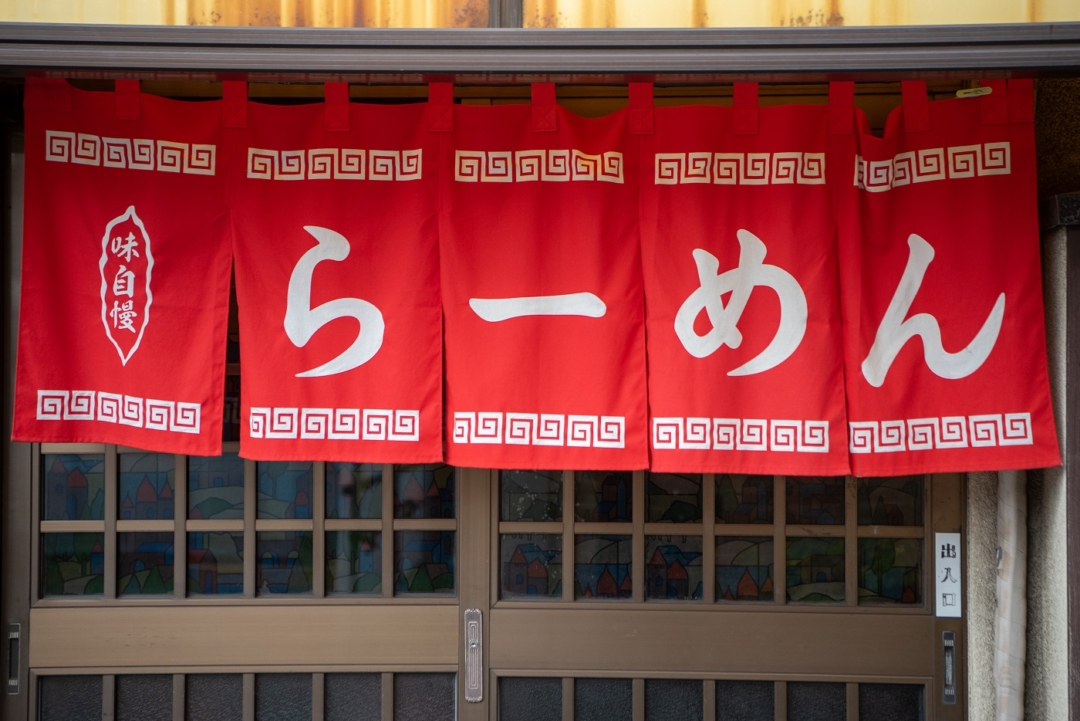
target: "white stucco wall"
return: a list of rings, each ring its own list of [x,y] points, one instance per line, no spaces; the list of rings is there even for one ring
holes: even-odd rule
[[[966,534],[967,596],[964,603],[967,617],[967,647],[968,719],[986,721],[995,718],[994,653],[994,633],[997,573],[997,495],[998,481],[996,471],[967,474]]]

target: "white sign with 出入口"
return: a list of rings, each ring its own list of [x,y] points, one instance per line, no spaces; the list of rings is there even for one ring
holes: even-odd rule
[[[935,533],[935,574],[936,616],[958,618],[962,616],[961,553],[961,533]]]

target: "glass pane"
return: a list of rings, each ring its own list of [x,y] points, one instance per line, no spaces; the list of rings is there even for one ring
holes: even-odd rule
[[[702,518],[702,476],[655,473],[646,473],[646,522],[699,522]]]
[[[703,721],[703,684],[701,680],[679,679],[645,679],[645,721]]]
[[[575,680],[574,693],[574,721],[633,721],[633,702],[632,681],[628,679],[579,678]]]
[[[845,575],[844,538],[798,538],[787,540],[787,568],[786,572],[787,600],[795,602],[842,602],[845,597]]]
[[[243,717],[243,686],[241,674],[199,674],[185,676],[186,721],[240,721]]]
[[[716,721],[775,721],[775,693],[773,681],[716,681]]]
[[[382,464],[326,463],[326,518],[381,518],[381,489],[383,469]]]
[[[308,674],[255,674],[255,713],[256,721],[301,721],[312,718],[312,677]]]
[[[208,457],[192,456],[188,458],[188,519],[242,519],[244,504],[244,461],[236,454],[224,454],[218,457]]]
[[[788,476],[786,480],[786,516],[788,524],[801,525],[841,525],[845,523],[845,477],[796,477]]]
[[[887,603],[922,604],[922,574],[923,544],[922,539],[895,539],[859,538],[858,543],[859,604]]]
[[[373,673],[336,673],[325,675],[325,721],[381,721],[381,675]]]
[[[159,595],[172,593],[174,584],[174,534],[170,532],[158,532],[154,533],[119,533],[117,549],[118,573],[118,591],[121,596],[136,595]]]
[[[326,533],[326,593],[353,594],[381,594],[382,563],[381,544],[381,533],[364,531],[332,531]]]
[[[924,699],[925,687],[921,685],[889,684],[859,684],[859,721],[923,721],[925,717],[925,708]]]
[[[395,594],[440,594],[453,595],[455,591],[454,574],[454,558],[455,532],[427,531],[409,531],[394,533],[395,573]]]
[[[622,471],[618,472],[589,471],[575,473],[575,520],[583,522],[632,522],[632,495],[633,476],[632,472]]]
[[[629,599],[632,594],[631,563],[632,545],[631,535],[580,535],[575,537],[575,599]]]
[[[501,486],[501,521],[558,521],[562,519],[562,471],[529,471],[505,470],[500,472]]]
[[[787,682],[788,721],[843,721],[847,718],[846,707],[846,685],[841,683]]]
[[[311,509],[313,464],[309,462],[259,462],[257,466],[258,476],[258,518],[283,519],[311,519]]]
[[[698,536],[646,536],[645,552],[646,564],[646,595],[648,599],[698,600],[702,599],[702,538]]]
[[[102,721],[102,676],[40,676],[39,691],[40,721]]]
[[[395,481],[394,518],[454,518],[454,469],[450,466],[435,464],[426,465],[408,465],[396,466],[394,470]]]
[[[456,682],[454,673],[397,673],[393,675],[394,689],[394,721],[455,721]]]
[[[562,598],[562,536],[552,534],[510,534],[501,536],[501,599],[546,597],[551,598]]]
[[[312,590],[312,536],[311,532],[291,531],[257,532],[257,586],[259,595],[270,594],[309,594]]]
[[[42,565],[41,580],[43,597],[70,595],[103,595],[104,550],[102,533],[45,533],[41,535],[42,555]]]
[[[222,438],[223,442],[235,442],[240,440],[240,375],[226,375],[224,396]]]
[[[924,503],[923,498],[924,476],[905,476],[892,478],[857,478],[858,523],[862,525],[923,526]]]
[[[716,538],[716,597],[718,601],[773,601],[774,542],[772,537],[730,536]]]
[[[156,674],[154,675],[122,675],[116,677],[116,721],[159,721],[172,718],[173,675]]]
[[[44,493],[43,516],[44,520],[102,520],[104,516],[104,456],[100,454],[43,454]]]
[[[119,508],[118,517],[123,520],[138,519],[156,520],[161,519],[172,519],[174,515],[174,488],[175,455],[148,453],[144,454],[126,453],[118,456],[119,476]]]
[[[715,517],[717,523],[726,523],[741,524],[756,523],[769,524],[773,523],[774,481],[772,476],[752,476],[737,474],[720,474],[716,478]]]
[[[504,677],[499,679],[499,721],[562,721],[562,678],[532,678]]]
[[[225,594],[237,594],[243,592],[243,572],[244,538],[243,532],[224,532],[220,533],[200,532],[188,532],[188,549],[187,594],[191,596]]]

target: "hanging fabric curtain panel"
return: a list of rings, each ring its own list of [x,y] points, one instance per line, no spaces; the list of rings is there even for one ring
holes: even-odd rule
[[[244,82],[226,82],[221,102],[185,103],[142,95],[136,81],[118,81],[115,93],[80,92],[57,80],[29,80],[26,98],[26,192],[14,441],[113,443],[166,452],[212,455],[220,452],[230,264],[234,266],[241,352],[241,455],[250,459],[415,463],[444,461],[457,466],[867,476],[1043,467],[1061,464],[1049,393],[1037,226],[1031,82],[990,80],[984,97],[928,101],[924,83],[903,83],[903,102],[877,138],[854,105],[854,83],[831,83],[828,105],[758,107],[756,83],[735,84],[733,107],[654,107],[651,84],[631,83],[629,108],[601,118],[580,118],[556,104],[553,84],[534,84],[530,105],[454,105],[451,84],[433,83],[427,104],[350,104],[347,84],[327,83],[324,103],[280,107],[248,101]]]

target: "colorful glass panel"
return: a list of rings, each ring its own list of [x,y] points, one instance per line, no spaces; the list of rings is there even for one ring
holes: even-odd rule
[[[454,467],[438,464],[425,465],[403,465],[394,467],[394,518],[454,518]]]
[[[562,473],[558,471],[531,471],[505,470],[500,472],[501,498],[501,521],[558,521],[562,519]]]
[[[313,464],[309,462],[259,462],[257,466],[258,474],[258,517],[273,519],[312,519],[312,498]]]
[[[242,519],[244,512],[244,460],[234,453],[226,453],[217,457],[190,456],[188,460],[188,518],[196,520],[205,519]]]
[[[632,597],[631,563],[632,551],[632,541],[630,535],[580,535],[575,537],[575,599],[627,599]]]
[[[186,535],[188,540],[187,575],[187,592],[188,596],[237,594],[243,592],[244,573],[243,568],[244,546],[244,532],[190,532]]]
[[[509,534],[501,536],[501,597],[505,599],[526,598],[560,598],[562,593],[562,536],[553,534]]]
[[[625,471],[612,472],[606,471],[587,471],[575,473],[575,517],[578,522],[631,522],[633,510],[633,473]]]
[[[140,595],[160,595],[172,593],[174,584],[174,534],[170,532],[157,532],[153,533],[119,533],[117,547],[118,575],[118,592],[121,596]]]
[[[451,595],[455,593],[454,563],[456,534],[452,531],[406,531],[394,533],[395,573],[395,594],[442,594]]]
[[[660,473],[646,473],[646,522],[700,522],[702,518],[702,476]]]
[[[738,536],[716,537],[716,601],[751,601],[772,602],[774,598],[774,543],[772,537]]]
[[[845,477],[796,477],[788,476],[786,480],[786,518],[788,524],[799,525],[843,525],[845,521]]]
[[[911,526],[923,526],[924,502],[923,497],[925,480],[923,476],[906,476],[890,478],[857,478],[858,525]]]
[[[326,572],[325,576],[326,594],[379,594],[381,590],[382,568],[381,533],[365,531],[331,531],[326,533]]]
[[[774,481],[772,476],[756,476],[737,474],[718,474],[716,478],[715,515],[716,523],[743,524],[759,523],[768,524],[773,523],[774,490]]]
[[[43,483],[44,489],[43,516],[44,520],[102,520],[104,516],[104,456],[100,454],[43,454]]]
[[[326,463],[326,518],[359,518],[372,519],[381,517],[381,497],[383,470],[382,464],[339,463]]]
[[[662,536],[645,536],[645,553],[646,565],[645,569],[646,597],[650,599],[685,600],[701,600],[703,591],[702,582],[702,538],[698,536],[683,536],[666,535]]]
[[[787,599],[792,602],[842,602],[845,598],[845,559],[844,555],[845,541],[841,538],[806,538],[788,538],[786,552],[786,569]]]
[[[104,590],[104,533],[41,533],[42,565],[41,580],[43,597],[102,595]]]
[[[119,478],[119,500],[118,517],[123,520],[137,519],[142,520],[172,519],[174,515],[174,496],[175,456],[170,454],[144,453],[125,453],[118,456]]]
[[[259,595],[274,594],[307,594],[312,592],[312,536],[311,532],[293,531],[257,532],[257,586]]]
[[[895,604],[916,605],[922,603],[922,578],[923,544],[922,539],[859,538],[858,543],[858,562],[859,604]]]

